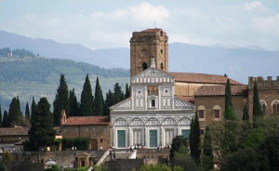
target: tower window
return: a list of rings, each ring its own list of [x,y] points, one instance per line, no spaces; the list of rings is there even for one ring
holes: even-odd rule
[[[160,66],[161,70],[163,70],[163,64],[162,62]]]
[[[147,69],[147,64],[146,63],[142,63],[142,69],[145,70]]]
[[[163,49],[160,50],[161,54],[163,54]]]
[[[155,99],[152,99],[151,102],[151,106],[154,107],[155,107]]]
[[[161,31],[160,34],[160,36],[163,36],[163,31]]]

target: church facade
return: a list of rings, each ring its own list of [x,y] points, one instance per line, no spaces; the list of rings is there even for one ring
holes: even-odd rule
[[[156,68],[155,59],[151,59],[151,66],[147,69],[137,74],[131,78],[131,97],[111,107],[112,138],[111,136],[112,145],[116,148],[125,148],[130,145],[146,146],[148,148],[155,148],[158,146],[170,146],[173,138],[177,135],[182,135],[185,137],[189,137],[191,119],[194,115],[194,105],[174,96],[175,91],[174,86],[175,78],[166,72]]]

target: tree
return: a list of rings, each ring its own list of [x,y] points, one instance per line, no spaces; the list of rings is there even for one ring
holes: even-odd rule
[[[0,171],[8,171],[6,167],[3,163],[0,162]]]
[[[129,98],[131,94],[131,87],[127,84],[129,83],[126,83],[125,92],[125,99]]]
[[[13,157],[11,153],[7,151],[3,154],[2,160],[5,161],[12,161],[13,159]]]
[[[173,138],[172,143],[172,147],[170,151],[170,158],[171,162],[174,156],[174,153],[178,151],[179,150],[181,146],[186,146],[186,140],[187,139],[183,138],[183,136],[175,136],[177,137]]]
[[[194,120],[192,119],[190,131],[190,143],[191,157],[196,161],[194,162],[198,163],[200,162],[200,158],[201,148],[200,150],[201,145],[200,134],[200,130],[198,118],[197,114],[196,112]]]
[[[28,102],[26,103],[25,112],[25,122],[30,122],[31,117],[30,116],[30,110]]]
[[[87,73],[86,77],[82,92],[81,97],[81,102],[80,107],[81,115],[86,116],[92,116],[94,111],[93,108],[94,104],[93,106],[93,98],[91,86],[88,74]]]
[[[231,90],[230,81],[228,78],[227,81],[225,89],[225,107],[224,118],[227,120],[236,120],[236,116],[233,109],[232,99]]]
[[[123,100],[124,99],[124,95],[120,85],[118,84],[120,83],[116,83],[114,86],[114,104],[113,105]]]
[[[23,117],[22,118],[22,113],[20,109],[20,102],[18,97],[14,97],[11,102],[9,108],[9,119],[10,127],[14,127],[16,125],[22,125]]]
[[[104,110],[103,114],[106,115],[110,115],[110,111],[109,107],[113,105],[115,100],[114,99],[113,93],[112,93],[110,89],[107,94],[106,92],[106,99],[104,103]]]
[[[3,117],[3,127],[9,127],[10,125],[8,113],[5,109]]]
[[[209,170],[213,169],[213,152],[212,152],[213,150],[211,142],[211,138],[210,131],[209,127],[207,125],[205,134],[204,138],[203,151],[203,166],[205,170]]]
[[[242,120],[245,121],[249,121],[249,115],[248,110],[246,105],[245,104],[243,111],[243,115]]]
[[[254,92],[253,101],[253,127],[259,126],[257,124],[257,120],[263,117],[263,113],[262,112],[260,103],[258,93],[257,85],[255,82],[254,87],[254,89],[253,94]]]
[[[197,166],[194,160],[190,157],[189,152],[186,148],[185,146],[181,146],[178,151],[175,152],[172,164],[174,166],[178,166],[182,167],[184,171],[196,171],[200,170]]]
[[[3,127],[2,115],[1,104],[0,107],[0,128]]]
[[[95,93],[94,104],[94,111],[95,115],[99,115],[102,116],[104,111],[104,101],[101,88],[98,77],[97,76],[96,83]]]
[[[29,131],[29,137],[31,146],[33,146],[37,151],[40,147],[50,145],[54,140],[55,131],[53,129],[53,125],[52,127],[53,121],[53,116],[51,112],[50,111],[50,105],[45,97],[42,97],[38,103],[38,105],[34,113],[34,116],[31,121],[31,127]]]
[[[79,104],[76,97],[75,92],[75,91],[73,88],[72,91],[70,89],[69,102],[69,116],[79,116]]]
[[[57,90],[56,96],[55,99],[53,103],[53,109],[54,107],[53,113],[54,119],[53,117],[54,125],[55,126],[59,126],[60,124],[61,115],[61,111],[64,109],[66,112],[67,115],[69,112],[69,96],[68,87],[65,78],[63,74],[61,74],[60,79],[60,84]]]
[[[35,115],[34,113],[35,113],[37,105],[34,98],[33,96],[31,107],[31,121],[32,119]]]

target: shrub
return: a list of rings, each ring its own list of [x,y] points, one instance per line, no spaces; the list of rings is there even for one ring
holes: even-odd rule
[[[11,153],[9,152],[5,152],[2,158],[3,161],[12,161],[13,159],[13,157]]]
[[[70,148],[74,146],[77,147],[78,150],[89,150],[90,138],[84,137],[80,137],[82,138],[63,138],[62,142],[63,146],[63,150],[67,149],[65,148]]]

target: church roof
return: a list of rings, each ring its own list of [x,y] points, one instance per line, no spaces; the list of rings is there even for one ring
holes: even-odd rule
[[[64,126],[68,126],[81,125],[107,125],[111,122],[110,121],[108,116],[79,116],[75,117],[71,117],[67,118],[66,122],[62,125]]]
[[[21,126],[16,126],[18,127],[8,128],[0,128],[0,136],[19,136],[26,135],[27,137],[29,129],[30,128],[26,128]]]
[[[207,74],[201,73],[185,73],[173,72],[169,72],[169,74],[175,77],[175,81],[178,82],[184,82],[197,83],[201,83],[218,84],[226,84],[228,78],[224,76],[220,75]],[[230,80],[231,85],[243,85],[243,84],[231,79]]]
[[[224,96],[225,94],[225,85],[221,86],[201,86],[197,91],[195,94],[195,96]],[[236,96],[239,95],[247,95],[248,93],[248,87],[246,86],[231,86],[231,94]]]

